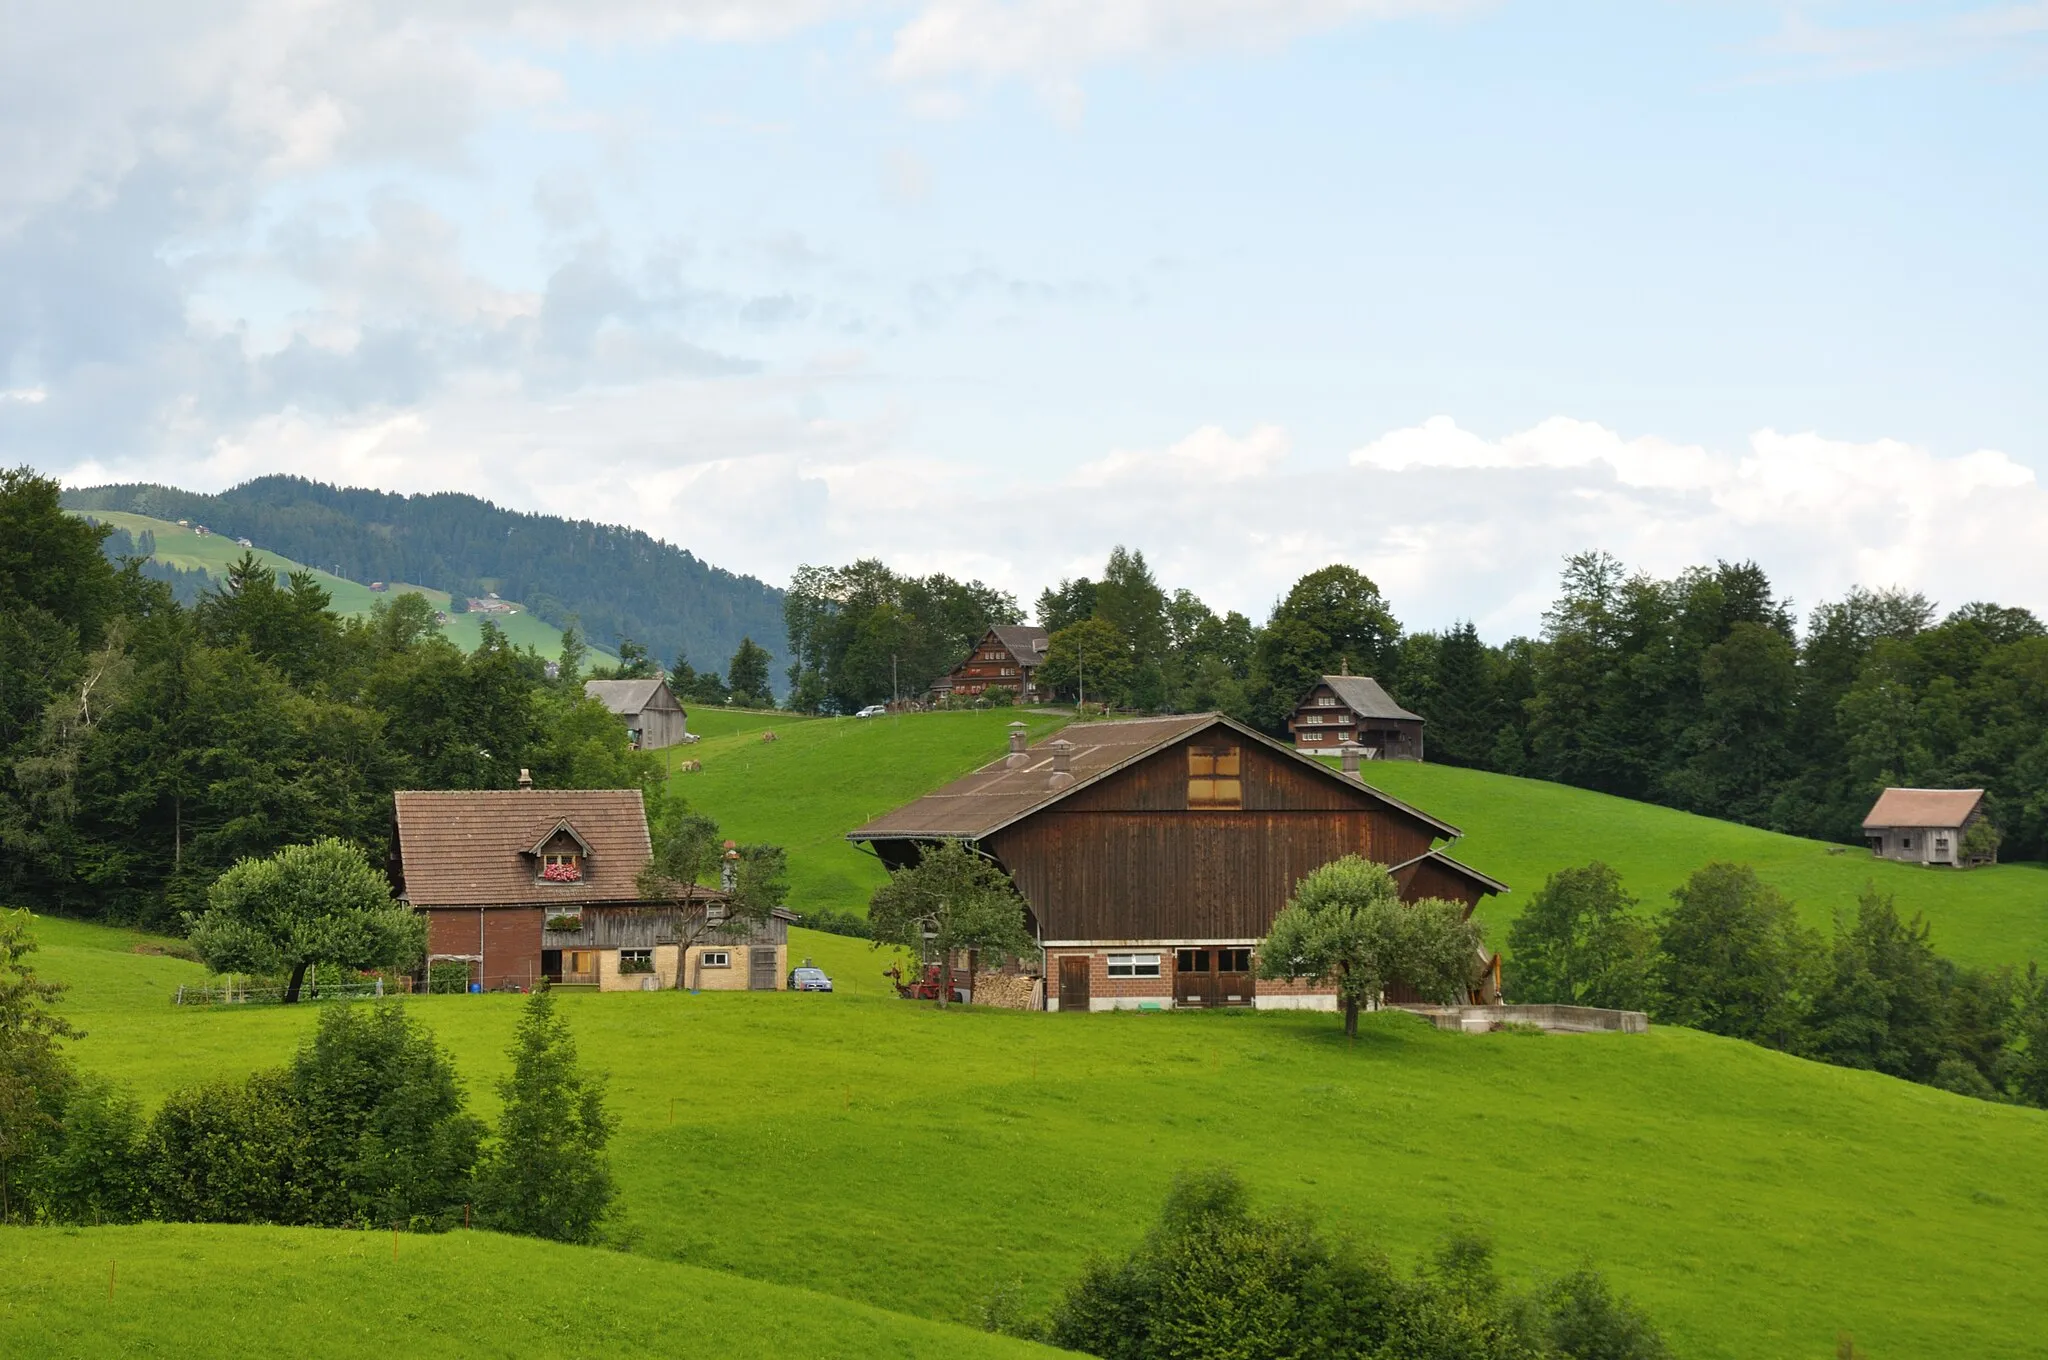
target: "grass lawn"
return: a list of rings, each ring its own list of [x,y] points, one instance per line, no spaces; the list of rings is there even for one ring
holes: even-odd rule
[[[1494,941],[1504,943],[1508,924],[1551,872],[1600,858],[1620,872],[1628,889],[1654,911],[1669,905],[1668,893],[1691,872],[1714,859],[1746,862],[1797,902],[1806,921],[1825,928],[1836,910],[1852,911],[1866,883],[1894,896],[1903,914],[1924,913],[1939,951],[1962,963],[1991,966],[2048,960],[2048,866],[2026,863],[1960,871],[1877,860],[1863,849],[1792,837],[1552,783],[1426,763],[1383,762],[1366,769],[1369,782],[1458,826],[1466,833],[1450,853],[1509,884],[1515,891],[1480,907]]]
[[[484,1233],[403,1237],[394,1260],[390,1234],[207,1225],[145,1225],[77,1230],[0,1229],[0,1354],[12,1357],[101,1357],[125,1354],[270,1354],[317,1357],[366,1355],[760,1357],[920,1357],[1051,1357],[1051,1350],[825,1296],[673,1264]]]
[[[972,1322],[992,1289],[1015,1288],[1032,1308],[1047,1303],[1092,1251],[1125,1248],[1140,1236],[1177,1168],[1226,1162],[1243,1172],[1263,1202],[1303,1204],[1332,1226],[1413,1258],[1455,1224],[1489,1229],[1518,1278],[1591,1260],[1653,1312],[1685,1357],[1828,1356],[1845,1329],[1872,1356],[2037,1355],[2038,1316],[2048,1305],[2048,1113],[1983,1104],[1886,1078],[1811,1064],[1722,1039],[1662,1027],[1645,1036],[1446,1036],[1400,1014],[1369,1017],[1358,1043],[1346,1044],[1333,1016],[1279,1013],[1049,1015],[912,1005],[880,996],[880,959],[861,942],[793,931],[792,954],[816,956],[843,984],[836,995],[640,993],[560,997],[588,1062],[611,1072],[611,1102],[624,1123],[613,1150],[640,1263],[607,1256],[549,1276],[586,1282],[679,1263],[797,1287],[935,1321]],[[172,1009],[165,990],[198,966],[130,953],[139,936],[44,920],[46,973],[78,984],[70,1006],[91,1036],[75,1047],[81,1063],[124,1080],[151,1101],[178,1084],[282,1061],[315,1018],[315,1008]],[[456,996],[408,1001],[452,1050],[480,1113],[490,1115],[520,999]],[[38,1280],[65,1269],[102,1290],[107,1247],[51,1229],[0,1242]],[[502,1352],[549,1296],[524,1285],[483,1333]],[[369,1305],[393,1320],[460,1291],[453,1285]],[[155,1337],[173,1348],[206,1327],[176,1302]],[[362,1271],[388,1261],[389,1237],[308,1234],[356,1245]],[[283,1335],[314,1336],[348,1314],[313,1303]],[[22,1334],[93,1353],[101,1336],[37,1326]],[[549,1250],[470,1237],[419,1252]]]
[[[1006,748],[1008,723],[1024,720],[1033,741],[1057,729],[1066,719],[1021,709],[918,713],[867,719],[837,718],[809,719],[786,713],[736,712],[705,707],[690,710],[689,726],[703,741],[664,752],[673,764],[693,757],[703,763],[701,772],[674,774],[669,787],[737,840],[775,842],[789,850],[792,891],[789,906],[800,912],[828,909],[864,914],[868,897],[885,876],[874,856],[844,841],[845,832],[995,758]],[[776,732],[774,743],[761,740],[764,729]]]
[[[321,587],[330,593],[333,611],[343,616],[367,616],[377,599],[389,597],[370,590],[367,584],[350,580],[260,548],[244,549],[231,537],[216,532],[203,536],[174,522],[123,512],[97,510],[81,513],[138,536],[144,529],[155,533],[155,559],[184,570],[203,569],[218,582],[246,550],[277,571],[312,570]],[[491,616],[515,647],[529,647],[550,660],[559,654],[561,633],[515,603],[516,613]],[[441,633],[467,652],[481,642],[481,614],[452,614]],[[436,610],[446,610],[450,599],[448,592],[394,581],[389,587],[391,593],[415,592],[426,597]],[[615,664],[617,658],[593,648],[590,654],[591,663]]]

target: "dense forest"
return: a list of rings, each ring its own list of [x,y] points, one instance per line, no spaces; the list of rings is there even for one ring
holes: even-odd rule
[[[613,654],[630,638],[664,661],[728,658],[748,636],[779,658],[782,652],[781,592],[759,581],[711,566],[688,552],[633,529],[505,510],[475,497],[453,493],[405,495],[330,486],[294,477],[268,475],[212,496],[141,483],[66,491],[63,504],[77,511],[121,511],[165,519],[189,519],[347,579],[401,581],[468,596],[492,591],[521,602],[539,618],[560,630],[575,626],[585,638]]]
[[[1429,759],[1557,781],[1783,831],[1853,843],[1875,792],[1886,784],[1984,788],[2009,857],[2048,857],[2048,631],[2028,610],[1974,602],[1943,615],[1920,594],[1857,589],[1798,618],[1756,563],[1722,563],[1659,580],[1597,553],[1571,558],[1539,635],[1488,644],[1468,622],[1439,631],[1406,631],[1373,581],[1349,566],[1326,566],[1299,579],[1260,624],[1158,583],[1141,553],[1117,547],[1099,578],[1064,579],[1038,596],[1036,620],[1053,633],[1038,681],[1056,697],[1136,712],[1221,710],[1276,734],[1317,676],[1341,669],[1377,676],[1403,704],[1426,717]],[[890,698],[892,657],[901,693],[915,694],[957,662],[986,623],[1019,621],[1014,600],[977,583],[897,577],[876,561],[838,569],[803,568],[784,602],[793,649],[792,703],[843,710]]]
[[[175,929],[183,912],[201,907],[208,885],[237,860],[332,835],[384,854],[394,788],[510,788],[523,767],[544,787],[649,787],[656,773],[650,757],[630,751],[622,724],[582,692],[573,637],[552,680],[541,656],[511,647],[487,621],[481,646],[467,654],[441,638],[425,598],[408,593],[380,603],[370,618],[342,620],[308,571],[281,578],[247,557],[188,608],[133,562],[119,568],[101,551],[106,528],[62,511],[57,484],[23,469],[0,472],[0,901]]]

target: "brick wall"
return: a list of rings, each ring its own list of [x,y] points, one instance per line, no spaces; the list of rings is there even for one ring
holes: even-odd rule
[[[1130,1009],[1149,1002],[1166,1008],[1175,1004],[1175,955],[1179,945],[1168,944],[1098,949],[1050,949],[1046,950],[1045,985],[1048,1009],[1058,1009],[1060,958],[1085,957],[1089,962],[1090,1010]],[[1255,1007],[1262,1009],[1332,1009],[1335,1005],[1334,991],[1329,985],[1302,981],[1256,979],[1253,984]],[[1108,972],[1108,956],[1113,953],[1158,954],[1162,974],[1157,977],[1111,977]]]
[[[544,911],[539,908],[444,908],[428,910],[428,951],[430,955],[482,956],[480,979],[486,991],[509,985],[529,989],[540,974],[540,950]],[[478,965],[471,962],[471,981],[479,980]]]

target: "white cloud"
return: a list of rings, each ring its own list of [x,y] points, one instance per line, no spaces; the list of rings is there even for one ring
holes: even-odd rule
[[[893,79],[915,83],[965,76],[985,79],[1024,78],[1063,94],[1073,74],[1094,64],[1160,56],[1184,56],[1252,47],[1269,47],[1354,22],[1461,12],[1476,7],[1470,0],[931,0],[897,32],[887,68]]]

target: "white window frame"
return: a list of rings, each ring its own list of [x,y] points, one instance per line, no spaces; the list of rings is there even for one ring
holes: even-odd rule
[[[1305,742],[1317,742],[1321,740],[1322,733],[1314,731],[1306,731],[1298,734],[1300,739]]]
[[[651,948],[640,949],[620,948],[619,953],[619,961],[622,966],[630,961],[642,961],[652,967],[654,954]]]
[[[1106,975],[1111,978],[1157,978],[1161,976],[1161,955],[1157,953],[1111,953],[1106,957]]]
[[[700,968],[727,968],[731,966],[729,950],[705,950],[700,955],[699,964]]]

